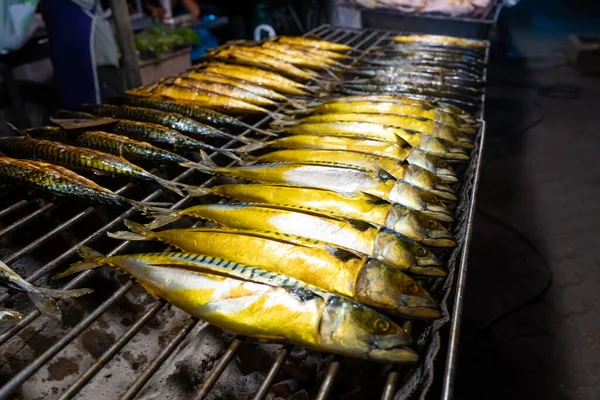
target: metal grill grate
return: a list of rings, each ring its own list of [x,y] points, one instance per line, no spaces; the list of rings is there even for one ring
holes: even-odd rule
[[[151,298],[140,291],[133,295],[139,288],[134,281],[125,279],[117,273],[104,280],[98,271],[85,271],[62,287],[67,289],[112,282],[114,290],[102,288],[105,298],[83,302],[90,303],[82,309],[69,308],[75,315],[65,314],[66,328],[34,311],[24,319],[0,332],[0,357],[19,359],[0,367],[0,399],[14,398],[15,392],[25,398],[41,397],[66,399],[111,393],[110,398],[133,399],[158,372],[171,365],[174,352],[183,347],[194,345],[195,338],[190,332],[219,331],[205,323],[176,312],[161,299]],[[0,220],[6,227],[0,231],[0,240],[23,235],[28,243],[2,259],[9,265],[25,260],[35,260],[28,263],[26,279],[31,282],[47,282],[48,276],[67,267],[81,246],[100,246],[112,243],[105,238],[107,232],[119,229],[124,219],[135,215],[133,208],[119,214],[104,207],[91,207],[65,210],[65,204],[25,200],[17,200],[0,211]],[[479,135],[479,145],[462,179],[460,203],[463,210],[456,228],[462,245],[455,250],[450,259],[458,271],[457,277],[459,291],[454,310],[445,388],[450,399],[462,299],[460,295],[463,286],[479,168],[484,128]],[[370,396],[391,399],[402,377],[415,380],[417,368],[403,369],[354,361],[335,356],[324,369],[316,392],[316,399],[326,399],[335,384],[341,386],[350,383],[338,378],[341,369],[348,364],[351,368],[376,369],[383,378],[380,394]],[[255,346],[243,337],[235,337],[223,342],[217,356],[213,357],[211,368],[187,395],[196,399],[206,398],[235,358],[243,349]],[[354,55],[359,59],[365,52],[389,38],[394,32],[372,30],[364,31],[332,29],[326,24],[308,33],[332,41],[347,44],[356,49]],[[264,399],[293,351],[293,346],[278,346],[270,365],[260,371],[265,376],[250,398]],[[119,325],[104,343],[81,347],[87,334],[108,321],[108,325]],[[133,297],[147,299],[133,319],[121,324],[116,324],[123,302]],[[161,200],[166,195],[162,189],[152,190],[145,186],[128,183],[119,189],[117,193],[147,193],[143,201]],[[129,372],[135,375],[130,378],[112,375],[108,366],[117,363],[116,356],[135,359]],[[203,185],[211,185],[215,180],[193,170],[186,170],[172,179]],[[123,350],[140,341],[157,339],[157,345],[148,345],[145,352],[133,356]],[[62,234],[82,230],[88,234],[67,238],[68,244],[60,248],[52,245]],[[107,254],[116,255],[128,249],[134,243],[122,242]],[[181,199],[171,208],[180,209],[193,199],[186,197]],[[265,116],[253,125],[258,128],[266,126],[271,119]],[[246,130],[239,135],[260,139],[259,135]],[[0,304],[11,299],[8,293],[0,294]],[[432,357],[425,360],[426,372],[432,369]],[[54,226],[40,236],[40,226]],[[431,347],[433,339],[428,338],[424,345]],[[319,88],[321,83],[314,81],[310,85]],[[436,330],[428,333],[432,337],[438,335]],[[90,390],[92,380],[94,393],[84,392]],[[213,159],[223,156],[210,154]],[[113,328],[103,326],[105,332]],[[224,146],[234,146],[233,141]]]

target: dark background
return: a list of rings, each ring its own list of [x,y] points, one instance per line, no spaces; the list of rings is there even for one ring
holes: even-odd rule
[[[504,10],[500,20],[490,73],[486,107],[487,135],[467,283],[464,318],[455,399],[600,399],[600,257],[598,250],[600,243],[600,168],[598,164],[600,147],[600,83],[598,76],[581,74],[569,65],[564,51],[568,33],[600,34],[600,1],[563,1],[524,0],[515,7]]]

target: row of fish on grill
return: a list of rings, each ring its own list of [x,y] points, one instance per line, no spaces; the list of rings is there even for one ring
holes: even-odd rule
[[[239,334],[267,340],[286,342],[324,351],[385,362],[415,362],[418,358],[410,335],[400,327],[402,319],[432,320],[441,316],[438,304],[422,283],[448,275],[438,250],[457,246],[448,225],[454,220],[451,204],[457,200],[453,187],[458,180],[454,168],[470,158],[478,123],[472,115],[482,90],[484,43],[453,38],[415,35],[399,37],[361,57],[351,55],[351,47],[313,38],[279,37],[260,42],[230,42],[213,50],[189,72],[129,91],[129,96],[106,105],[85,105],[75,111],[60,111],[54,120],[59,126],[30,129],[0,141],[0,177],[4,182],[22,184],[47,194],[100,203],[132,205],[153,219],[146,225],[126,220],[128,230],[108,234],[116,239],[160,241],[182,251],[151,254],[135,254],[107,257],[87,247],[79,249],[83,259],[55,278],[108,264],[135,278],[144,288],[192,315]],[[206,196],[214,201],[179,210],[165,208],[165,204],[137,202],[112,192],[73,171],[153,181],[179,195]],[[134,164],[139,160],[175,164],[234,179],[233,183],[202,187],[166,180]],[[260,113],[272,119],[270,129],[254,128],[234,116]],[[193,229],[163,229],[184,216],[210,223]],[[220,152],[237,162],[232,166],[217,166],[205,152]],[[85,291],[55,291],[42,297],[47,300],[82,295]],[[227,132],[238,127],[268,137],[261,141]],[[36,301],[40,289],[22,281],[19,286]],[[0,274],[8,283],[20,279],[15,273]],[[200,161],[185,157],[191,151],[200,152]],[[39,308],[56,316],[56,306]],[[215,145],[214,140],[228,140],[226,145]],[[11,310],[0,310],[9,319]]]

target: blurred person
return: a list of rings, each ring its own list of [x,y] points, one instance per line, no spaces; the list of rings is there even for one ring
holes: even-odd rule
[[[118,55],[117,48],[110,24],[104,17],[104,12],[99,0],[41,0],[40,9],[46,26],[49,39],[51,59],[54,67],[54,76],[58,87],[60,108],[72,108],[83,103],[100,103],[102,99],[118,95],[122,92],[123,88],[122,78],[118,69]]]

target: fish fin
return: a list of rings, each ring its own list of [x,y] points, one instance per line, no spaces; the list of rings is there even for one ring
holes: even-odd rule
[[[90,289],[61,290],[57,290],[41,288],[36,287],[36,290],[28,292],[29,297],[41,313],[53,319],[61,320],[61,312],[54,299],[62,299],[74,297],[79,297],[94,291]]]
[[[199,197],[208,195],[212,194],[212,192],[211,188],[200,187],[196,187],[193,189],[188,190],[188,195],[195,197]]]
[[[145,214],[149,213],[149,212],[161,210],[172,205],[171,203],[159,202],[139,202],[132,200],[131,201],[131,205],[137,210]]]
[[[371,194],[366,192],[361,192],[361,196],[362,195],[367,198],[366,199],[369,204],[376,205],[381,205],[387,204],[391,203],[387,200]]]
[[[97,268],[105,264],[105,256],[97,251],[85,246],[83,246],[78,249],[78,253],[84,260],[73,264],[66,270],[53,276],[52,279],[59,279],[74,273],[85,271],[91,269]]]
[[[145,227],[151,230],[158,228],[171,223],[181,218],[178,212],[170,209],[166,209],[162,211],[153,212],[149,215],[155,219],[152,222],[145,224]]]
[[[257,133],[264,134],[262,135],[274,137],[279,136],[276,134],[263,129],[261,129],[245,123],[241,121],[238,122],[247,129],[248,129]],[[253,141],[255,142],[249,144],[253,144],[262,143],[259,141]]]
[[[170,190],[174,192],[182,197],[186,197],[182,191],[179,186],[180,184],[171,181],[156,177],[155,181],[159,184],[165,188]]]
[[[9,122],[6,122],[7,125],[14,131],[20,135],[27,136],[29,136],[24,134],[18,129],[18,128]]]
[[[116,232],[107,232],[107,236],[111,238],[120,240],[129,241],[142,241],[149,240],[149,239],[141,235],[126,231],[118,231]]]
[[[263,142],[261,143],[256,143],[243,146],[238,148],[234,150],[236,153],[246,153],[261,149],[267,146],[267,143]]]

